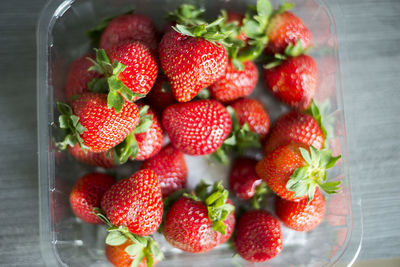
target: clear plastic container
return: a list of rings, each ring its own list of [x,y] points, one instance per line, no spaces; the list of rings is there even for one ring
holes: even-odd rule
[[[162,30],[164,11],[173,9],[183,2],[195,2],[197,1],[151,0],[138,1],[128,0],[55,0],[49,2],[45,7],[40,18],[37,31],[38,43],[38,76],[37,83],[39,166],[40,213],[40,244],[43,257],[48,266],[110,266],[104,255],[105,227],[84,224],[73,216],[68,203],[68,196],[73,182],[81,175],[95,169],[75,162],[66,152],[56,152],[52,144],[55,118],[55,102],[64,98],[64,86],[68,67],[72,60],[84,54],[89,48],[89,42],[84,34],[86,30],[96,24],[105,17],[122,13],[134,7],[137,13],[143,13],[152,17],[158,27]],[[320,80],[317,98],[317,103],[330,102],[330,115],[335,118],[335,126],[334,137],[330,142],[333,151],[342,154],[343,158],[328,174],[335,180],[341,180],[343,189],[341,193],[327,199],[327,212],[324,222],[314,230],[308,233],[300,233],[284,228],[284,247],[282,253],[271,261],[257,264],[257,266],[301,266],[350,265],[355,261],[361,247],[362,231],[361,200],[357,182],[349,178],[345,126],[335,20],[340,19],[340,11],[336,10],[332,13],[331,6],[323,0],[293,0],[296,5],[293,11],[309,26],[314,38],[313,48],[310,53],[318,63]],[[156,235],[163,248],[166,258],[157,266],[251,266],[238,257],[232,257],[233,253],[226,245],[222,245],[208,253],[193,255],[174,249],[165,242],[162,236]],[[186,157],[189,167],[189,188],[200,178],[213,179],[226,179],[227,167],[213,164],[199,157]],[[215,16],[220,8],[229,10],[244,11],[247,4],[256,1],[214,0],[202,0],[197,3],[206,7],[209,16]],[[260,82],[253,96],[262,100],[274,121],[286,108],[271,96]],[[138,167],[138,163],[129,163],[119,171],[119,178],[128,177]],[[279,1],[273,1],[276,6]]]

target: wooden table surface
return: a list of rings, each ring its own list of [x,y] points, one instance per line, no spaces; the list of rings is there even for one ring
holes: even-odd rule
[[[400,174],[400,14],[400,0],[340,0],[331,2],[339,7],[343,20],[337,22],[339,37],[339,45],[341,56],[347,58],[347,62],[341,66],[344,92],[345,115],[347,126],[351,178],[359,181],[362,194],[362,209],[364,217],[364,238],[359,260],[378,259],[400,257],[400,201],[399,186]],[[0,266],[43,266],[39,248],[38,225],[38,196],[36,124],[36,38],[35,33],[37,18],[46,0],[15,0],[0,2],[0,86],[1,90],[0,107]]]

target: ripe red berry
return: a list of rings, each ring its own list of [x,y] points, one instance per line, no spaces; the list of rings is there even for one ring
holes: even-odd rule
[[[217,150],[228,136],[231,130],[231,119],[229,114],[224,106],[215,100],[201,100],[185,103],[181,103],[170,106],[164,110],[162,118],[162,123],[173,145],[184,153],[191,155],[201,155],[210,154]]]
[[[272,54],[278,53],[283,54],[286,47],[290,44],[295,45],[297,41],[301,40],[302,45],[304,49],[310,47],[312,40],[312,36],[309,30],[299,17],[290,12],[286,11],[279,14],[274,15],[269,21],[267,29],[268,42],[266,52]]]
[[[149,17],[141,14],[128,14],[119,16],[113,19],[104,30],[101,36],[100,43],[100,48],[105,49],[109,49],[114,46],[126,41],[141,41],[153,51],[155,51],[158,44],[156,27]]]
[[[272,93],[275,96],[283,102],[294,108],[301,110],[307,109],[311,103],[312,99],[315,95],[318,84],[318,72],[316,63],[312,57],[306,55],[302,55],[295,57],[290,57],[279,66],[264,70],[264,79],[266,86]]]
[[[143,236],[149,235],[155,232],[161,223],[163,207],[161,191],[157,177],[155,173],[149,170],[140,170],[128,178],[122,180],[114,184],[104,195],[101,202],[101,207],[109,221],[116,226],[126,226],[132,234]]]
[[[298,112],[292,111],[281,116],[275,123],[271,129],[268,137],[265,143],[264,148],[264,153],[267,154],[271,153],[272,151],[281,146],[290,143],[301,143],[307,146],[312,145],[316,148],[321,150],[324,145],[325,137],[323,132],[316,119],[315,119],[310,115]]]
[[[185,187],[187,179],[187,174],[188,172],[186,163],[184,157],[183,153],[174,147],[170,144],[161,149],[159,153],[143,162],[141,169],[148,169],[153,171],[156,173],[159,180],[162,193],[163,197],[166,197],[170,194],[176,191]]]
[[[299,231],[309,231],[313,229],[321,223],[324,217],[325,211],[325,201],[321,191],[317,189],[314,197],[312,201],[307,204],[307,199],[303,199],[298,201],[290,201],[277,197],[275,204],[275,211],[280,220],[288,227],[294,230]]]
[[[251,211],[247,212],[240,217],[236,226],[236,230],[234,238],[234,246],[239,255],[245,259],[252,262],[259,262],[266,261],[275,257],[281,252],[283,239],[281,228],[279,221],[266,211],[259,210],[257,211]]]
[[[106,174],[98,173],[91,173],[85,175],[78,179],[74,185],[71,193],[69,199],[71,207],[75,215],[84,221],[88,223],[95,224],[100,224],[103,222],[97,218],[92,209],[100,206],[101,199],[106,191],[115,183],[115,179],[111,176]]]
[[[257,83],[258,79],[258,71],[256,65],[251,61],[247,61],[243,62],[244,70],[239,70],[235,68],[231,61],[229,61],[227,67],[225,74],[213,84],[209,86],[210,94],[211,92],[212,97],[221,102],[230,102],[237,99],[241,97],[249,96],[253,91]]]

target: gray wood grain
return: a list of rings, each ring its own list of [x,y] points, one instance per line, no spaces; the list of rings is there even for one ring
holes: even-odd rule
[[[364,220],[364,240],[360,258],[371,259],[398,257],[400,246],[400,195],[397,190],[400,170],[400,103],[400,1],[342,0],[333,3],[339,5],[344,20],[337,22],[341,55],[349,60],[341,66],[342,72],[349,152],[351,178],[360,181],[362,193]],[[39,12],[46,0],[14,0],[0,2],[0,86],[2,95],[0,99],[0,196],[0,266],[42,266],[38,239],[38,201],[36,155],[36,72],[35,28]]]

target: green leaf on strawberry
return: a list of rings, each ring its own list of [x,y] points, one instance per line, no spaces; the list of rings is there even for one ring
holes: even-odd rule
[[[246,122],[241,126],[233,108],[228,105],[227,110],[231,117],[232,125],[232,129],[230,134],[224,142],[220,148],[211,155],[211,159],[223,164],[227,164],[229,160],[227,154],[231,152],[242,154],[245,149],[252,148],[257,148],[261,147],[260,139],[260,135],[258,133],[251,131],[249,126]]]
[[[286,185],[286,189],[295,192],[294,198],[307,196],[308,200],[308,204],[313,199],[317,185],[319,187],[328,194],[332,194],[337,193],[340,189],[340,181],[331,182],[327,182],[326,170],[333,167],[337,161],[341,158],[341,156],[333,157],[330,149],[323,149],[319,151],[311,145],[309,151],[303,148],[299,148],[302,156],[306,163],[305,166],[296,169],[291,176]]]
[[[187,25],[192,25],[203,24],[207,22],[203,19],[204,12],[205,14],[205,9],[196,7],[194,5],[186,4],[182,4],[182,5],[177,8],[177,9],[173,11],[168,13],[166,18],[170,21],[175,22],[178,24]]]
[[[130,255],[134,257],[134,259],[131,264],[131,266],[138,267],[145,257],[147,261],[147,266],[152,266],[154,262],[153,257],[159,261],[163,260],[163,254],[159,247],[159,244],[150,236],[140,236],[133,234],[129,231],[127,227],[123,226],[118,227],[113,225],[104,214],[102,210],[98,208],[94,208],[93,211],[98,218],[102,221],[108,226],[107,230],[108,234],[105,241],[106,244],[112,246],[118,246],[124,244],[129,238],[133,243],[125,248],[125,252]]]
[[[78,143],[84,151],[90,148],[83,144],[83,140],[80,135],[88,129],[82,126],[79,122],[79,116],[73,115],[72,108],[68,105],[61,102],[57,102],[57,108],[61,114],[59,117],[59,127],[64,131],[65,135],[64,140],[56,143],[57,147],[63,150],[69,146],[73,147]]]
[[[209,191],[210,185],[201,180],[197,186],[192,194],[185,193],[184,196],[191,199],[202,202],[206,205],[209,219],[212,221],[212,227],[215,231],[219,232],[224,235],[226,232],[226,226],[224,221],[228,216],[234,212],[235,208],[233,205],[228,202],[229,191],[224,188],[221,181],[215,182]]]

